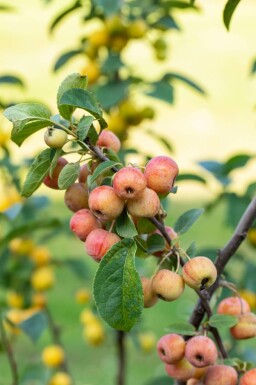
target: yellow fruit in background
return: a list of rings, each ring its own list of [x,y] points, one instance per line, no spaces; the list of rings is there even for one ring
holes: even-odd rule
[[[32,251],[35,246],[33,240],[24,238],[15,238],[9,243],[9,247],[11,251],[12,252],[19,255],[27,255]]]
[[[10,138],[10,133],[6,132],[7,131],[0,130],[0,146],[6,146],[6,145]]]
[[[91,297],[91,295],[88,289],[83,288],[78,290],[77,291],[75,295],[76,301],[77,302],[80,304],[86,304],[90,301]]]
[[[147,353],[150,352],[155,349],[156,345],[156,337],[154,333],[150,332],[146,332],[144,333],[140,333],[138,337],[140,347],[142,350],[143,351]]]
[[[10,291],[7,293],[6,300],[7,304],[9,307],[18,308],[22,308],[24,304],[24,299],[23,295],[20,294],[14,291]]]
[[[87,325],[84,329],[83,334],[84,339],[85,337],[85,341],[89,343],[90,345],[97,346],[101,344],[102,344],[105,339],[105,334],[104,329],[99,321],[97,321]]]
[[[49,385],[71,385],[72,383],[71,377],[66,373],[64,372],[58,372],[53,375],[53,376],[50,380]]]
[[[80,72],[82,76],[87,76],[88,78],[88,84],[91,85],[93,84],[99,79],[100,75],[100,69],[98,65],[95,61],[90,60],[87,64],[88,65],[84,66]]]
[[[86,325],[90,323],[96,322],[97,321],[97,317],[91,310],[87,309],[86,309],[82,311],[80,315],[80,321],[81,323]]]
[[[248,231],[248,232],[247,236],[248,240],[252,246],[256,247],[256,228],[250,228]]]
[[[47,300],[44,294],[40,292],[39,293],[35,293],[33,294],[31,299],[32,305],[40,309],[45,307],[47,303]]]
[[[88,37],[88,41],[93,47],[97,48],[107,45],[109,38],[108,32],[105,28],[101,28],[91,33]]]
[[[135,103],[128,99],[121,103],[119,108],[121,117],[129,124],[134,125],[138,125],[142,120],[142,115],[141,110],[139,110]]]
[[[52,287],[55,281],[55,277],[52,268],[48,267],[40,267],[33,272],[31,276],[31,284],[33,288],[37,291],[43,291],[48,289]]]
[[[118,137],[122,139],[122,137],[126,134],[127,126],[127,125],[124,119],[118,114],[111,114],[108,120],[108,129],[116,134]]]
[[[57,345],[48,345],[42,352],[42,360],[45,365],[49,367],[57,367],[61,365],[64,361],[65,357],[65,355],[64,351],[61,346]]]
[[[127,29],[119,15],[115,15],[113,16],[112,16],[106,20],[106,29],[109,35],[112,36],[126,35],[127,33]]]
[[[135,20],[129,25],[128,30],[128,35],[130,38],[137,39],[142,38],[145,34],[147,30],[147,25],[143,19],[139,19]]]
[[[29,255],[30,259],[38,266],[42,266],[47,264],[49,263],[51,259],[51,255],[49,250],[47,247],[41,246],[35,246],[32,250]]]
[[[256,294],[253,292],[247,289],[244,289],[239,291],[239,295],[248,302],[249,306],[252,308],[256,308]]]
[[[113,51],[118,52],[120,52],[126,45],[128,41],[128,37],[126,36],[114,36],[110,38],[110,40],[109,44]]]

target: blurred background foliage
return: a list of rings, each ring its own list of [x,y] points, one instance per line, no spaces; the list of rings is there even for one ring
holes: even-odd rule
[[[23,3],[14,0],[11,5],[0,4],[1,61],[0,74],[0,110],[18,102],[31,101],[43,102],[56,114],[55,97],[58,84],[68,73],[77,72],[88,75],[91,89],[95,91],[104,109],[109,126],[123,141],[125,161],[144,163],[149,156],[164,154],[173,156],[180,166],[181,173],[177,181],[178,193],[170,199],[168,223],[172,226],[179,214],[192,207],[205,207],[206,211],[203,217],[183,239],[185,249],[195,239],[198,253],[214,258],[218,249],[224,245],[248,203],[255,194],[256,183],[255,174],[255,47],[254,43],[256,6],[253,1],[241,2],[232,19],[231,31],[227,32],[221,18],[225,3],[204,0],[192,1],[151,0],[119,2],[103,0],[62,2],[58,0],[27,0]],[[44,145],[42,131],[29,138],[21,151],[10,141],[10,127],[1,114],[0,121],[0,173],[1,287],[1,303],[5,314],[16,308],[24,312],[34,306],[33,297],[38,290],[30,278],[36,270],[46,266],[57,275],[47,289],[47,307],[63,330],[63,340],[76,385],[113,384],[116,364],[114,340],[116,334],[96,319],[101,332],[98,343],[83,322],[78,328],[80,315],[84,307],[88,312],[95,311],[89,289],[96,267],[84,255],[83,246],[69,233],[68,224],[70,214],[62,202],[62,191],[50,192],[43,186],[35,197],[23,201],[19,196],[20,184],[32,159]],[[154,380],[164,375],[162,365],[157,359],[154,347],[155,341],[173,320],[187,320],[195,302],[195,295],[187,289],[187,295],[173,304],[159,303],[155,308],[145,311],[143,319],[128,338],[129,357],[127,374],[128,384],[163,385],[163,380]],[[44,331],[46,325],[42,320],[42,334],[36,345],[32,344],[25,334],[11,336],[15,341],[14,349],[22,371],[23,385],[29,384],[29,376],[33,371],[40,384],[44,385],[51,374],[40,363],[40,350],[51,340],[51,329]],[[255,262],[256,228],[251,230],[248,239],[227,269],[227,277],[236,282],[239,288],[255,310]],[[256,358],[251,343],[237,342],[232,348],[235,355],[255,362]],[[141,274],[151,275],[156,261],[151,257],[144,261],[138,261],[138,268]],[[1,353],[0,368],[2,385],[8,384],[10,376],[5,356]],[[39,254],[45,262],[39,262],[33,255],[38,255],[38,248],[46,246],[50,250]],[[232,344],[228,335],[223,335],[227,344]],[[19,322],[27,318],[23,313],[19,315]],[[23,244],[32,246],[20,252]],[[102,370],[96,371],[100,360]],[[226,25],[231,14],[226,13]]]

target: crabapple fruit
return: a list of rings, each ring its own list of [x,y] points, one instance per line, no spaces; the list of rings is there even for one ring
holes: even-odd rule
[[[248,303],[245,299],[238,297],[230,297],[223,299],[219,304],[217,310],[218,315],[219,314],[234,315],[239,315],[241,314],[250,312],[250,307]]]
[[[77,235],[80,240],[85,241],[87,237],[91,231],[97,228],[101,228],[102,226],[100,222],[97,219],[91,212],[89,209],[82,209],[78,211],[71,217],[70,224],[70,229]]]
[[[256,336],[256,315],[253,313],[246,313],[240,315],[238,321],[238,323],[230,329],[231,334],[234,338],[239,340],[242,339],[247,339],[252,338]]]
[[[118,152],[119,151],[121,147],[121,143],[119,139],[114,133],[109,130],[105,129],[103,129],[100,134],[96,143],[96,145],[100,147],[104,147],[109,148],[116,152]]]
[[[109,250],[112,246],[121,240],[119,236],[113,233],[107,231],[103,229],[96,229],[92,231],[91,231],[87,238],[85,242],[85,246],[87,254],[97,261],[100,261],[103,257]]]
[[[179,361],[184,357],[186,344],[185,341],[180,335],[176,334],[166,334],[160,338],[157,344],[157,352],[159,356],[162,361],[168,364],[173,364]]]
[[[207,385],[236,385],[238,380],[238,376],[236,371],[233,367],[224,365],[213,365],[208,368],[206,374],[204,378],[204,384]]]
[[[90,174],[90,171],[87,164],[85,164],[81,166],[78,179],[80,183],[86,183],[87,179],[87,178]]]
[[[160,269],[153,278],[152,283],[153,290],[157,295],[160,298],[166,301],[173,301],[180,297],[180,296],[183,292],[184,288],[184,282],[181,276],[176,273],[166,269]]]
[[[44,138],[46,144],[50,147],[56,149],[58,149],[62,148],[67,141],[67,134],[64,130],[52,127],[48,127],[45,133]]]
[[[179,171],[178,166],[175,161],[171,158],[166,156],[158,156],[153,158],[147,163],[144,174],[146,178],[147,182],[147,186],[152,189],[159,194],[167,194],[171,191],[174,184],[175,179]]]
[[[89,198],[89,206],[93,214],[99,219],[103,221],[113,220],[119,216],[123,210],[126,203],[115,193],[114,189],[110,186],[103,185],[98,187],[97,187],[90,193]]]
[[[256,381],[256,369],[254,368],[245,373],[240,379],[239,385],[255,385]]]
[[[61,346],[57,345],[50,345],[45,348],[44,349],[42,353],[42,360],[45,365],[52,368],[58,367],[60,365],[64,362],[65,356],[64,352]]]
[[[86,186],[82,183],[75,183],[70,186],[69,186],[65,192],[64,199],[66,205],[71,211],[76,212],[82,209],[88,208],[88,191]]]
[[[124,167],[117,172],[114,176],[113,181],[113,187],[117,195],[124,200],[129,199],[135,199],[139,197],[146,187],[146,180],[143,174],[140,170],[135,167]]]
[[[186,262],[182,270],[182,276],[186,284],[194,289],[202,290],[201,289],[210,287],[216,280],[217,276],[217,271],[215,266],[209,258],[201,256],[198,256]]]
[[[160,208],[160,201],[158,196],[154,190],[147,188],[145,188],[145,189],[142,193],[139,198],[132,200],[128,200],[127,203],[127,208],[129,212],[132,216],[139,217],[154,217],[158,212]]]
[[[171,377],[179,381],[186,381],[193,377],[195,372],[195,367],[189,363],[189,361],[185,358],[183,358],[183,359],[173,364],[166,364],[165,367],[167,374]]]
[[[158,298],[152,288],[152,279],[142,276],[141,279],[142,286],[143,290],[144,302],[144,308],[148,308],[153,306],[158,300]]]
[[[212,365],[216,362],[218,355],[217,349],[213,341],[209,338],[205,336],[195,336],[188,340],[186,346],[185,352],[185,356],[190,363],[194,366],[198,368],[206,367],[207,366]]]
[[[61,157],[57,160],[57,163],[54,169],[51,178],[49,174],[44,178],[43,183],[48,187],[54,189],[59,189],[58,182],[58,178],[61,171],[68,163],[68,162],[65,158]]]

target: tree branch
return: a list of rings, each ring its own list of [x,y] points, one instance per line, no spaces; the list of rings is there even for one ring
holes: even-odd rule
[[[126,335],[124,331],[116,331],[116,341],[117,347],[118,365],[117,384],[118,385],[125,385],[125,379],[126,359],[125,340]]]

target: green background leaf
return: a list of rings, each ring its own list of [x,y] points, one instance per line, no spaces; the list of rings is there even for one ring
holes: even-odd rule
[[[188,231],[191,227],[203,213],[204,211],[204,209],[192,209],[182,214],[178,219],[174,225],[174,229],[177,233],[182,234]]]
[[[224,9],[223,16],[223,20],[226,27],[229,30],[231,20],[233,15],[236,8],[240,2],[240,0],[229,0],[226,4]]]
[[[182,321],[181,322],[170,324],[166,330],[171,333],[176,333],[178,334],[192,336],[196,334],[196,330],[194,326],[188,322]]]
[[[19,328],[22,329],[24,333],[30,337],[33,342],[36,342],[42,334],[45,329],[47,326],[47,320],[46,315],[42,312],[37,312],[27,319],[23,321],[19,324]]]
[[[239,317],[230,315],[222,314],[215,314],[210,317],[209,322],[210,326],[215,327],[219,329],[230,328],[238,323],[238,318]]]
[[[80,166],[78,162],[74,163],[68,163],[68,164],[64,166],[59,175],[58,180],[58,185],[60,189],[66,189],[74,183],[76,183],[75,182],[79,175],[80,170]]]
[[[120,216],[117,218],[116,223],[116,232],[117,232],[119,236],[126,238],[133,237],[135,237],[138,233],[135,226],[133,222],[129,216],[126,210],[127,209],[124,209]]]

